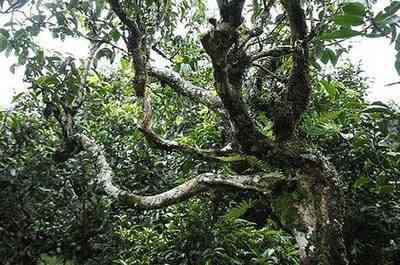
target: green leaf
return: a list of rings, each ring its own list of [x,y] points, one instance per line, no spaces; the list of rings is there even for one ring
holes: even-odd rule
[[[397,37],[395,44],[395,49],[400,52],[400,35],[398,36]]]
[[[345,39],[351,38],[352,37],[361,35],[362,33],[360,32],[348,29],[343,28],[337,31],[323,33],[320,35],[320,39],[323,40]]]
[[[251,20],[254,24],[256,20],[260,15],[263,10],[260,6],[258,0],[253,0],[252,3],[252,13],[253,13],[251,17]]]
[[[321,54],[321,55],[320,59],[323,64],[327,64],[329,61],[329,54],[328,54],[330,49],[325,49]]]
[[[390,16],[394,14],[399,10],[400,10],[400,1],[392,1],[392,2],[388,7],[384,8],[385,11],[388,16]]]
[[[192,71],[196,71],[197,69],[197,62],[195,61],[190,61],[190,63],[189,64],[192,70]]]
[[[391,44],[396,40],[397,32],[397,27],[393,24],[391,24],[390,27],[392,31],[391,32]]]
[[[0,52],[4,51],[7,47],[8,45],[8,41],[6,36],[4,35],[2,34],[4,33],[0,33]]]
[[[356,2],[352,2],[348,3],[345,3],[342,8],[345,14],[362,16],[366,13],[366,9],[364,5],[362,3]]]
[[[376,24],[387,24],[396,23],[398,20],[398,16],[394,14],[399,10],[399,5],[392,3],[391,7],[387,7],[385,8],[385,12],[381,11],[374,17],[374,20]]]
[[[356,26],[361,25],[364,23],[363,18],[362,16],[356,15],[341,15],[334,17],[334,19],[333,19],[336,24],[346,26]]]
[[[365,177],[361,177],[357,179],[353,185],[353,188],[360,188],[366,185],[367,183],[368,185],[369,180],[368,178],[364,176]]]
[[[394,186],[392,185],[383,185],[379,187],[379,192],[382,193],[386,193],[384,194],[391,193],[394,191]]]
[[[338,58],[335,52],[332,50],[328,48],[326,48],[322,53],[320,58],[322,63],[327,64],[330,60],[333,65],[336,65]]]
[[[6,29],[0,28],[0,34],[4,35],[8,40],[9,37],[9,33]]]
[[[121,35],[118,30],[119,29],[113,29],[110,33],[110,35],[113,40],[114,41],[116,42],[120,39]]]
[[[395,68],[398,74],[400,75],[400,51],[396,56],[395,64]]]
[[[174,58],[175,63],[180,64],[184,62],[185,60],[186,59],[182,56],[178,55]]]
[[[246,213],[246,212],[251,206],[251,202],[242,201],[238,206],[231,209],[229,211],[224,217],[230,221],[234,221],[239,218]]]
[[[28,52],[27,50],[23,50],[19,55],[18,53],[17,61],[18,59],[18,64],[20,65],[24,65],[26,62],[28,58]]]
[[[196,2],[196,16],[202,19],[204,19],[206,15],[205,16],[205,11],[206,9],[204,1],[198,0]]]
[[[335,98],[338,92],[337,88],[333,82],[325,81],[327,80],[323,80],[319,83],[329,96],[331,98]]]
[[[128,59],[124,58],[123,57],[120,61],[120,63],[122,70],[127,71],[130,69],[130,63]]]
[[[329,52],[329,57],[332,64],[333,65],[335,66],[337,64],[339,57],[340,54],[339,53],[335,53],[333,50],[330,54]]]
[[[78,6],[79,2],[79,0],[71,0],[68,5],[70,9],[71,8],[76,8]]]
[[[381,12],[378,13],[374,18],[375,23],[380,24],[384,23],[385,19],[389,17],[390,16],[385,13],[381,11]]]

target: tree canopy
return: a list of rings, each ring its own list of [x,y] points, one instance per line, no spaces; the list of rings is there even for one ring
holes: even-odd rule
[[[368,85],[358,65],[337,62],[349,50],[343,42],[353,37],[388,37],[400,53],[399,19],[400,1],[393,1],[381,11],[373,12],[374,1],[216,0],[216,18],[206,15],[212,1],[185,0],[85,1],[4,1],[0,2],[1,16],[7,19],[0,29],[0,52],[17,57],[17,63],[10,68],[25,66],[24,80],[30,88],[15,97],[13,110],[1,112],[0,158],[1,214],[7,217],[0,221],[0,261],[6,264],[169,264],[317,264],[325,265],[368,264],[397,264],[399,260],[399,166],[400,145],[398,108],[379,102],[369,103],[364,99]],[[67,55],[38,46],[38,37],[48,35],[57,39],[76,38],[89,45],[87,58],[74,58],[74,51]],[[400,72],[400,56],[394,67]]]

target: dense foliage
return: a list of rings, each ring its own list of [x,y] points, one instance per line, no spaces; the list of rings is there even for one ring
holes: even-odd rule
[[[116,201],[95,182],[101,171],[94,156],[81,150],[72,141],[62,113],[73,113],[73,125],[103,147],[105,156],[113,171],[113,182],[124,190],[129,190],[139,194],[155,194],[171,189],[197,175],[209,172],[224,174],[250,174],[284,167],[264,165],[258,160],[239,160],[246,152],[220,159],[206,156],[199,150],[222,149],[234,138],[227,127],[227,120],[216,111],[213,104],[199,104],[193,96],[181,91],[172,83],[153,74],[146,85],[152,105],[152,125],[156,133],[166,139],[175,139],[183,149],[159,148],[157,141],[151,141],[142,122],[146,117],[140,94],[131,87],[140,85],[139,72],[132,50],[121,48],[131,35],[109,8],[115,1],[0,1],[0,7],[11,20],[0,29],[0,50],[17,56],[19,65],[26,66],[24,79],[29,85],[27,91],[16,96],[12,110],[0,111],[0,264],[277,264],[300,264],[300,257],[294,231],[281,221],[293,218],[290,211],[291,200],[285,197],[277,201],[286,212],[277,212],[267,199],[275,200],[275,196],[231,187],[201,192],[196,197],[166,208],[152,210],[135,207]],[[397,33],[399,2],[395,1],[379,13],[372,13],[371,2],[366,5],[355,2],[341,4],[334,1],[310,1],[305,8],[307,15],[318,14],[310,55],[312,97],[306,113],[300,119],[294,133],[294,143],[319,156],[327,158],[335,167],[339,177],[338,186],[344,198],[344,240],[349,264],[398,264],[400,260],[400,179],[400,112],[397,106],[365,101],[368,83],[358,66],[343,62],[337,65],[340,55],[347,52],[340,41],[355,36],[373,37],[390,36],[396,43],[396,49],[400,49]],[[139,17],[155,53],[167,60],[176,73],[215,96],[213,67],[200,43],[198,31],[206,24],[206,3],[201,1],[126,1],[123,6],[130,17]],[[268,58],[247,71],[243,81],[243,100],[248,106],[249,118],[254,119],[256,129],[265,137],[278,139],[274,93],[288,83],[283,79],[290,74],[294,58],[282,56],[279,60]],[[248,18],[256,26],[266,29],[266,33],[251,37],[252,53],[265,46],[290,45],[290,31],[285,19],[288,14],[278,7],[269,13],[271,7],[263,1],[253,1]],[[90,41],[89,60],[79,60],[71,56],[45,50],[37,45],[36,37],[44,31],[50,31],[56,39],[71,37],[85,39]],[[320,71],[327,63],[337,67],[331,71]],[[242,26],[240,34],[250,34],[253,30]],[[290,180],[283,190],[292,189]],[[186,26],[183,34],[175,29]]]

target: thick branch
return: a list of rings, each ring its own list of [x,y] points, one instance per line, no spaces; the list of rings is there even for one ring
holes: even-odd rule
[[[134,31],[137,35],[139,32],[139,28],[137,24],[133,20],[128,17],[126,13],[123,9],[121,5],[119,0],[109,0],[109,1],[111,8],[121,21],[121,22],[129,28],[129,30]]]
[[[84,150],[90,153],[95,159],[95,163],[99,171],[97,175],[97,182],[107,194],[125,205],[130,207],[150,209],[166,207],[188,199],[201,193],[215,189],[232,187],[240,189],[256,191],[269,194],[278,188],[285,180],[281,173],[276,172],[260,175],[234,175],[226,176],[219,174],[209,173],[205,173],[193,178],[170,190],[156,195],[147,196],[130,193],[119,188],[113,184],[113,173],[105,158],[104,151],[91,139],[81,134],[76,136],[79,140]]]
[[[286,90],[277,92],[274,99],[273,110],[274,131],[278,140],[283,141],[288,139],[292,136],[298,122],[307,108],[310,100],[311,88],[309,78],[309,50],[307,40],[307,29],[304,11],[299,0],[284,0],[282,3],[287,13],[294,47],[293,58],[293,64],[289,79],[288,85]]]
[[[293,39],[298,40],[303,40],[306,38],[307,32],[307,28],[305,20],[305,14],[303,9],[301,5],[301,1],[297,0],[285,0],[283,5],[287,12],[290,26],[291,32]]]
[[[101,43],[91,44],[89,55],[88,57],[82,73],[80,76],[80,84],[79,89],[74,96],[75,97],[73,101],[70,105],[60,104],[56,104],[52,102],[48,102],[46,108],[49,112],[53,114],[60,125],[63,133],[64,140],[63,147],[56,151],[54,157],[56,162],[61,162],[65,161],[75,154],[79,152],[81,148],[75,141],[72,137],[74,133],[74,116],[82,104],[83,103],[86,83],[86,80],[96,52],[101,45]]]
[[[210,173],[205,173],[194,178],[170,190],[163,193],[151,196],[145,196],[130,194],[126,194],[120,197],[128,206],[140,208],[152,209],[166,207],[188,199],[201,193],[217,189],[226,188],[235,188],[243,190],[251,190],[266,193],[271,193],[274,186],[278,185],[278,182],[282,182],[281,176],[273,174],[264,176],[258,175],[253,176],[245,175],[235,175],[227,176]],[[269,179],[271,183],[268,182]]]
[[[218,112],[221,112],[222,106],[221,100],[217,97],[212,95],[209,91],[202,88],[194,85],[190,82],[185,80],[176,72],[169,69],[162,68],[156,67],[151,67],[149,71],[150,71],[150,75],[167,84],[172,88],[178,93],[188,97],[192,100],[198,103],[206,105],[209,108]]]
[[[135,77],[133,81],[136,94],[138,97],[142,97],[145,92],[145,88],[147,80],[147,74],[146,67],[149,57],[149,53],[147,45],[146,34],[141,30],[142,26],[140,20],[137,19],[135,20],[130,19],[122,7],[118,0],[110,0],[110,5],[113,11],[118,17],[121,21],[126,27],[128,32],[127,47],[133,62],[133,67],[135,71]]]
[[[309,52],[308,44],[306,39],[307,35],[307,28],[304,11],[301,6],[300,1],[294,0],[288,0],[287,11],[289,19],[292,37],[295,43],[294,58],[294,64],[291,73],[289,84],[289,100],[292,102],[295,121],[297,122],[305,111],[309,103],[311,91],[311,88],[309,78]]]
[[[222,22],[222,24],[228,24],[230,28],[235,28],[241,25],[243,21],[242,14],[243,7],[245,2],[245,0],[230,0],[232,1],[224,0],[217,0],[217,2]]]
[[[210,156],[213,158],[222,151],[219,150],[200,150],[196,148],[163,139],[154,132],[152,128],[152,111],[150,99],[147,89],[147,74],[149,69],[148,65],[149,53],[149,46],[146,39],[149,38],[144,31],[144,27],[140,23],[140,17],[135,20],[131,20],[123,10],[118,0],[110,0],[111,7],[126,27],[129,33],[127,41],[127,45],[132,61],[132,65],[135,75],[133,82],[133,86],[135,90],[136,95],[140,102],[142,110],[142,114],[140,127],[146,138],[155,144],[160,148],[170,150],[181,150],[199,154],[203,156]],[[227,116],[223,109],[218,109],[218,105],[223,106],[216,97],[213,97],[200,89],[185,81],[178,75],[176,75],[172,72],[166,72],[156,68],[150,68],[152,74],[158,78],[163,79],[160,81],[168,82],[172,87],[189,96],[197,101],[201,101],[212,109],[217,110],[224,116]],[[138,28],[143,29],[141,32]]]
[[[243,152],[249,154],[254,154],[260,151],[264,152],[268,150],[271,145],[263,135],[257,131],[255,124],[248,112],[248,108],[244,101],[242,94],[242,85],[245,72],[249,63],[249,58],[243,49],[239,47],[238,42],[239,36],[238,32],[229,30],[223,31],[214,29],[202,36],[201,41],[203,46],[207,53],[211,58],[213,64],[215,85],[219,97],[220,97],[224,107],[229,114],[229,117],[233,126],[235,137]]]
[[[246,71],[250,65],[251,57],[246,54],[243,45],[240,45],[240,33],[236,30],[242,24],[242,11],[245,0],[235,0],[231,1],[222,0],[218,1],[222,21],[215,24],[213,28],[201,37],[202,46],[210,57],[212,62],[214,73],[215,87],[218,95],[223,103],[224,109],[228,112],[230,121],[233,128],[233,133],[239,146],[241,151],[247,154],[256,155],[268,152],[272,146],[271,142],[257,130],[254,120],[250,117],[247,106],[243,98],[242,91],[243,80]]]
[[[174,89],[176,93],[186,96],[195,102],[202,104],[220,115],[225,129],[224,133],[226,136],[228,144],[229,145],[237,146],[235,138],[233,135],[232,123],[230,122],[229,115],[225,109],[224,110],[223,104],[219,97],[213,95],[207,90],[195,85],[188,81],[183,79],[178,73],[172,70],[164,68],[154,67],[154,66],[149,69],[149,74],[156,78],[161,82],[167,84]]]

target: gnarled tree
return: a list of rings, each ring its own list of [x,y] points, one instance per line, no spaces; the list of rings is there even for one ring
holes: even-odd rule
[[[251,11],[245,11],[246,0],[216,0],[220,18],[209,18],[206,31],[195,35],[208,59],[200,63],[212,66],[213,80],[208,80],[208,86],[199,85],[188,80],[177,70],[160,67],[152,62],[152,54],[157,54],[177,64],[173,57],[167,52],[171,34],[175,33],[172,15],[178,4],[173,1],[129,1],[109,0],[108,2],[96,1],[94,8],[84,1],[72,1],[66,5],[72,14],[78,14],[84,18],[84,25],[72,28],[68,21],[57,17],[58,33],[79,36],[91,42],[90,54],[83,70],[74,69],[73,63],[66,63],[73,73],[80,75],[79,87],[68,87],[63,97],[43,97],[46,107],[45,114],[56,118],[61,129],[64,143],[54,158],[59,162],[66,161],[80,152],[87,152],[95,161],[98,173],[94,182],[115,201],[129,207],[151,209],[169,206],[203,193],[211,191],[230,192],[232,188],[253,191],[263,194],[283,226],[294,234],[298,245],[302,264],[341,265],[348,264],[343,235],[343,200],[337,185],[337,172],[329,160],[305,144],[297,132],[297,128],[310,103],[312,92],[310,64],[315,63],[315,53],[326,40],[357,35],[349,26],[321,37],[321,31],[337,29],[327,17],[336,15],[342,11],[334,1],[310,1],[304,4],[299,0],[263,1]],[[133,104],[139,104],[141,110],[137,125],[150,144],[163,150],[193,154],[201,158],[244,163],[251,173],[226,175],[211,172],[198,175],[170,190],[151,195],[139,194],[123,190],[113,183],[113,172],[103,148],[75,122],[87,93],[87,79],[92,71],[97,74],[92,62],[96,54],[108,55],[102,46],[118,51],[130,62],[132,75],[131,88],[135,93]],[[225,144],[219,148],[201,149],[195,146],[166,139],[157,133],[152,124],[151,82],[158,82],[163,86],[167,85],[177,93],[205,106],[216,113],[224,128]],[[272,123],[272,135],[262,133],[253,114],[262,106]],[[38,17],[31,17],[33,25],[50,26],[53,20],[37,22]],[[267,91],[268,97],[262,104],[254,104],[259,94]],[[17,12],[20,6],[10,6],[4,13]],[[57,12],[57,4],[49,2],[48,6],[51,12]],[[254,14],[252,23],[244,24],[252,11]],[[360,13],[365,13],[365,7],[355,5]]]

